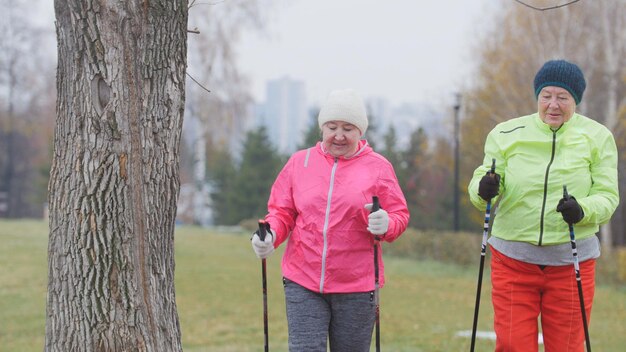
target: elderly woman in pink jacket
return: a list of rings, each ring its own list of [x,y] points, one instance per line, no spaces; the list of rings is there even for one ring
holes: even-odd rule
[[[265,219],[270,228],[263,242],[256,232],[252,238],[252,247],[259,258],[267,258],[282,242],[287,242],[282,264],[289,335],[289,351],[326,351],[328,341],[331,351],[369,351],[375,318],[375,296],[374,246],[380,246],[379,241],[392,242],[404,232],[409,220],[409,212],[392,165],[382,156],[374,151],[362,137],[367,130],[368,120],[362,98],[352,90],[338,90],[332,92],[321,108],[318,119],[323,139],[313,147],[294,153],[279,174],[272,187]],[[380,286],[384,285],[384,268],[381,251],[377,249]],[[373,195],[379,197],[381,209],[371,213]]]

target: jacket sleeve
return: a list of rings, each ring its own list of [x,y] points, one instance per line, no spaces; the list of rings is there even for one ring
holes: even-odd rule
[[[491,168],[493,158],[496,162],[496,173],[500,175],[500,195],[503,191],[505,176],[504,172],[506,164],[506,159],[494,136],[495,134],[495,127],[488,135],[485,142],[484,151],[484,158],[482,164],[476,168],[468,186],[468,192],[471,203],[479,210],[484,210],[486,206],[487,202],[478,195],[479,183],[482,178]],[[496,203],[499,196],[495,196],[491,203]]]
[[[272,187],[268,203],[268,213],[265,218],[276,235],[277,238],[274,241],[274,247],[277,247],[286,240],[295,225],[297,211],[295,207],[293,196],[293,156],[286,164],[278,175]]]
[[[617,168],[617,147],[613,136],[607,129],[603,129],[605,135],[595,139],[600,142],[595,147],[592,154],[593,158],[592,162],[590,166],[591,171],[592,183],[589,193],[587,197],[577,199],[584,212],[584,217],[581,221],[581,224],[595,224],[600,225],[608,222],[619,204],[619,198]]]
[[[379,182],[382,188],[380,200],[384,210],[387,211],[389,218],[389,227],[382,240],[388,242],[392,242],[400,236],[406,229],[408,225],[410,216],[406,201],[392,166],[389,163],[387,168],[382,169]]]

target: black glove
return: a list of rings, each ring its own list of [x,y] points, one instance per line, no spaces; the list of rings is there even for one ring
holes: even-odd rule
[[[487,201],[489,201],[497,195],[499,194],[500,175],[496,173],[487,172],[485,176],[483,176],[479,183],[479,188],[478,193],[480,197]]]
[[[570,198],[562,198],[559,202],[556,208],[556,211],[561,213],[563,218],[565,222],[571,225],[579,222],[584,217],[584,213],[582,209],[573,196],[568,197]]]

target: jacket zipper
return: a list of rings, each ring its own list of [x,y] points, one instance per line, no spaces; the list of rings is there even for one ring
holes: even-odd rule
[[[556,136],[558,129],[553,131],[552,145],[551,158],[547,166],[544,179],[544,187],[542,207],[541,211],[540,226],[540,234],[538,244],[540,247],[542,244],[544,228],[544,224],[545,210],[547,198],[548,178],[551,165],[553,162],[555,154],[556,142]]]
[[[333,166],[331,173],[328,193],[327,200],[324,223],[323,232],[323,246],[321,266],[320,287],[320,293],[323,293],[324,285],[325,272],[327,251],[328,244],[327,237],[327,233],[329,222],[330,213],[331,199],[333,191],[335,174],[338,164],[338,158],[335,158]]]

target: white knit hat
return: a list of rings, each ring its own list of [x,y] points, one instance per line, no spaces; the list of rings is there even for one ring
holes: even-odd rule
[[[360,131],[363,136],[368,128],[368,120],[364,103],[358,93],[351,89],[345,89],[332,91],[321,108],[318,117],[318,122],[320,129],[327,121],[341,121],[350,123],[356,126]]]

